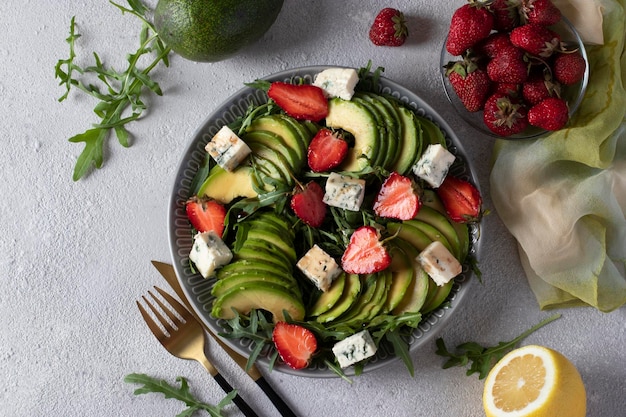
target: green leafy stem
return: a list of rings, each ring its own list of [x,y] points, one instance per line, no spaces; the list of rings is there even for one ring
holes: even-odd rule
[[[150,91],[161,97],[162,93],[159,84],[150,78],[149,73],[161,62],[168,66],[170,49],[162,42],[155,29],[146,16],[147,8],[138,0],[128,0],[131,9],[110,2],[124,13],[129,13],[137,17],[143,22],[140,34],[140,45],[137,51],[127,56],[128,65],[122,72],[106,67],[97,53],[93,53],[96,64],[84,68],[76,64],[75,42],[81,36],[76,30],[75,17],[72,17],[70,24],[70,34],[66,41],[69,45],[69,57],[58,61],[55,67],[55,78],[60,80],[59,85],[65,86],[65,92],[58,100],[63,101],[68,97],[72,89],[77,89],[97,99],[98,103],[94,108],[94,112],[101,120],[84,132],[71,137],[69,141],[73,143],[85,143],[84,149],[77,159],[73,174],[73,180],[77,181],[89,173],[92,168],[101,168],[104,161],[104,143],[114,133],[122,147],[130,147],[130,134],[126,127],[128,123],[139,119],[147,107],[142,98],[145,91]],[[144,69],[138,68],[141,58],[150,54],[153,58]],[[82,80],[90,75],[94,76],[100,81],[100,85],[95,85]]]
[[[496,346],[488,347],[484,347],[475,342],[469,342],[463,343],[457,346],[457,353],[453,353],[449,352],[442,338],[438,338],[436,342],[437,349],[436,354],[449,358],[443,365],[444,369],[456,366],[465,366],[471,363],[469,368],[466,373],[468,376],[478,372],[480,379],[484,379],[495,364],[509,352],[516,348],[521,341],[528,336],[551,322],[561,317],[561,314],[556,314],[543,320],[539,323],[525,331],[517,337],[507,342],[501,342]]]

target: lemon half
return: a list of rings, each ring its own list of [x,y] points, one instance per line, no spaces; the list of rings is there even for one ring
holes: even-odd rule
[[[581,377],[575,366],[561,353],[545,347],[534,345],[530,345],[513,350],[502,358],[489,373],[485,382],[483,397],[483,405],[487,417],[554,417],[558,416],[577,417],[584,417],[586,413],[586,391]]]

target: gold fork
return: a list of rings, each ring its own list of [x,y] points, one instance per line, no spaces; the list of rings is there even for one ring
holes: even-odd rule
[[[208,359],[204,353],[205,335],[200,323],[194,318],[190,312],[168,293],[155,286],[155,290],[169,303],[169,307],[149,290],[148,293],[154,302],[150,302],[146,296],[142,296],[143,300],[163,327],[165,331],[155,322],[146,309],[137,301],[139,309],[149,328],[163,346],[173,355],[179,358],[189,360],[195,360],[201,363],[204,367],[226,393],[232,392],[233,388]],[[259,417],[238,394],[232,399],[236,406],[243,412],[245,416],[254,417]],[[177,317],[176,312],[182,319]],[[165,318],[163,312],[169,320]]]

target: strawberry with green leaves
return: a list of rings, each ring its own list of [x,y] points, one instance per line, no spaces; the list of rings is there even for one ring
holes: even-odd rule
[[[487,37],[492,31],[494,24],[494,19],[493,15],[484,4],[478,1],[471,0],[466,4],[454,11],[451,21],[446,42],[446,49],[451,55],[458,56],[462,55],[465,51]]]
[[[421,206],[421,202],[418,193],[417,186],[411,178],[401,175],[396,172],[392,172],[382,185],[376,197],[373,207],[374,212],[381,217],[398,219],[399,220],[406,220],[413,219],[418,212]]]
[[[499,32],[503,33],[511,30],[515,27],[519,25],[520,19],[520,15],[519,10],[522,0],[495,0],[490,3],[490,8],[494,16],[494,29]]]
[[[209,199],[192,196],[185,204],[186,214],[193,227],[199,232],[206,232],[211,231],[215,232],[218,236],[222,236],[225,226],[226,210],[223,205],[216,201]]]
[[[307,153],[308,164],[312,171],[317,172],[323,172],[328,171],[340,165],[347,155],[348,149],[348,143],[337,133],[325,128],[321,128],[316,134],[311,141],[308,148]]]
[[[384,8],[377,14],[369,32],[369,38],[374,45],[381,46],[389,46],[396,47],[404,44],[408,35],[408,30],[406,24],[405,18],[403,13],[396,9],[390,8]]]
[[[291,198],[290,202],[290,206],[298,218],[299,218],[306,224],[312,227],[316,228],[321,226],[325,218],[327,210],[327,206],[323,201],[324,191],[318,183],[312,181],[303,186],[298,185]]]
[[[442,184],[436,191],[443,203],[447,213],[451,220],[460,223],[468,223],[478,221],[481,216],[481,211],[482,199],[480,193],[476,187],[469,182],[448,174]]]
[[[550,71],[533,72],[522,86],[522,96],[529,105],[534,105],[549,97],[555,96],[560,97],[561,86],[559,82],[553,80]]]
[[[390,265],[391,261],[391,257],[380,238],[379,232],[373,226],[361,226],[354,231],[350,238],[349,243],[341,259],[342,268],[345,272],[353,274],[369,274],[382,271]]]
[[[276,323],[272,333],[272,339],[279,355],[286,365],[294,369],[302,369],[307,367],[317,349],[317,340],[314,334],[309,330],[302,326],[281,321]]]
[[[492,83],[488,75],[486,70],[480,67],[474,62],[468,59],[465,59],[461,61],[451,62],[447,64],[445,74],[458,97],[466,109],[470,112],[476,112],[482,109],[491,88]]]
[[[484,109],[483,118],[485,125],[493,132],[498,135],[505,137],[522,132],[528,126],[527,109],[525,105],[518,99],[502,93],[495,93],[487,99]]]
[[[308,120],[318,122],[325,118],[328,113],[328,102],[321,88],[308,84],[294,84],[282,82],[272,82],[267,93],[269,98],[275,101],[277,105],[285,111],[289,115],[299,120]]]
[[[547,130],[554,131],[563,128],[567,123],[569,119],[569,111],[566,101],[557,97],[550,97],[531,107],[528,111],[528,120],[531,125]]]

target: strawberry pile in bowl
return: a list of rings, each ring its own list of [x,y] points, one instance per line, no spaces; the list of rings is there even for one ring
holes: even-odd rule
[[[169,219],[170,246],[177,275],[188,298],[204,322],[237,352],[274,370],[310,377],[345,377],[378,368],[394,360],[402,360],[413,375],[411,354],[430,341],[458,309],[477,271],[482,197],[471,167],[456,136],[442,118],[418,96],[367,67],[359,69],[332,67],[307,67],[285,71],[247,84],[206,119],[185,151],[175,180]]]
[[[565,127],[578,108],[586,90],[589,72],[585,47],[577,31],[550,0],[470,0],[453,13],[447,36],[441,51],[440,64],[442,82],[447,97],[459,115],[474,128],[490,136],[508,139],[523,139],[536,138]]]

